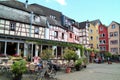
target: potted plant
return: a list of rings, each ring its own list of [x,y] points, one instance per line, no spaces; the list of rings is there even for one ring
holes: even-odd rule
[[[76,71],[79,71],[81,67],[82,63],[82,58],[79,59],[75,61],[75,65]]]
[[[64,59],[69,60],[67,61],[73,60],[74,60],[74,61],[78,59],[79,57],[76,53],[76,52],[70,49],[66,48],[64,51],[64,56],[63,54]]]
[[[86,68],[88,63],[88,60],[85,56],[83,59],[83,67]]]
[[[48,48],[44,50],[43,50],[41,54],[40,55],[41,59],[46,60],[47,60],[54,57],[52,54],[53,52],[53,50],[49,48]]]
[[[22,78],[23,73],[25,73],[27,71],[26,62],[25,60],[20,60],[15,62],[14,62],[12,66],[11,67],[13,75],[13,80],[21,80]]]

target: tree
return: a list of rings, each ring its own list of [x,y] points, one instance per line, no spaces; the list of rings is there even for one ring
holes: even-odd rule
[[[72,60],[74,60],[74,61],[78,59],[79,57],[76,53],[76,52],[70,49],[66,48],[64,51],[64,56],[63,54],[64,58],[65,59],[69,61]]]
[[[105,57],[112,57],[112,54],[109,52],[105,52]]]
[[[53,52],[53,50],[49,48],[48,48],[44,50],[43,50],[41,54],[40,55],[41,59],[46,60],[47,60],[54,57],[52,54]]]

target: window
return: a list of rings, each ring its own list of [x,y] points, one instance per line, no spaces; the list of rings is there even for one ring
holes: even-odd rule
[[[118,48],[111,48],[111,52],[118,52]]]
[[[100,34],[100,37],[105,37],[105,34]]]
[[[103,34],[103,37],[105,37],[105,34]]]
[[[98,30],[95,31],[98,33]]]
[[[93,48],[93,44],[90,44],[90,48]]]
[[[70,38],[72,38],[72,33],[70,33]]]
[[[55,31],[54,33],[54,37],[57,38],[58,38],[58,31]]]
[[[16,23],[14,22],[10,22],[10,30],[15,31],[16,27]]]
[[[39,27],[35,27],[34,33],[37,34],[39,34]]]
[[[104,30],[103,29],[103,27],[100,27],[100,31]]]
[[[97,44],[97,49],[99,49],[99,44]]]
[[[40,17],[38,16],[34,16],[34,21],[38,23],[39,21],[40,23]]]
[[[103,40],[103,44],[107,43],[105,42],[107,41]]]
[[[118,36],[118,32],[114,32],[114,36]]]
[[[68,26],[68,30],[73,31],[73,27],[72,26]]]
[[[93,33],[93,30],[90,30],[90,33]]]
[[[113,24],[112,27],[112,29],[115,29],[115,24]]]
[[[100,44],[105,44],[107,42],[104,40],[100,40]]]
[[[102,37],[102,34],[98,35],[101,37]]]
[[[75,36],[75,40],[79,41],[79,37],[77,36]],[[84,36],[83,39],[85,38]]]
[[[110,37],[113,37],[113,32],[110,32]]]
[[[110,44],[114,44],[112,45],[117,44],[118,44],[118,40],[112,40],[111,39]]]
[[[92,37],[91,35],[90,40],[93,40],[93,36]]]
[[[64,33],[62,33],[62,39],[64,39]]]
[[[50,15],[50,18],[55,19],[57,18],[53,15]]]
[[[105,46],[101,46],[100,49],[102,51],[106,51],[106,47]]]
[[[98,40],[99,39],[97,35],[96,40]]]

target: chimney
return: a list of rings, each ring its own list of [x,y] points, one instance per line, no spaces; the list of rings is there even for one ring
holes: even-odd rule
[[[25,8],[29,7],[28,6],[28,0],[26,0],[25,4]]]

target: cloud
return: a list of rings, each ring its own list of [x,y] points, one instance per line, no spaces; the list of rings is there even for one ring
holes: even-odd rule
[[[64,0],[46,0],[44,1],[49,2],[54,1],[60,4],[61,5],[67,5],[66,1]]]
[[[65,0],[54,0],[57,2],[62,5],[67,5],[67,4]]]

